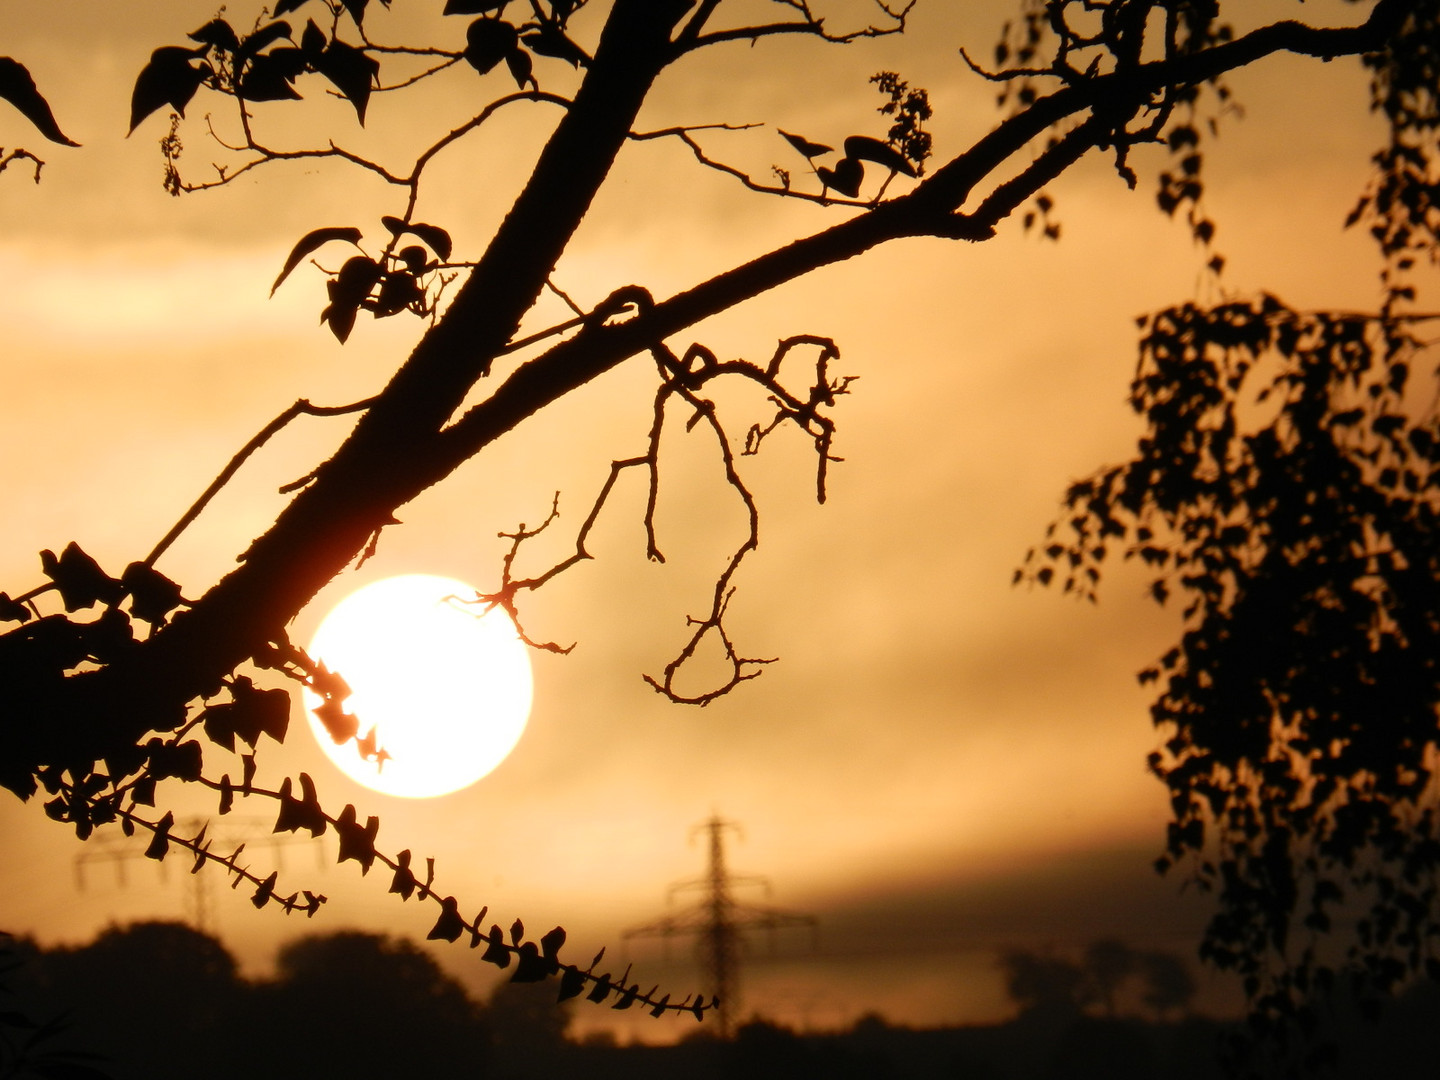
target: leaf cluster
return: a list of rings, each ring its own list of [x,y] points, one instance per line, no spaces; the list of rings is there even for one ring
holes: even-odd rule
[[[353,107],[362,125],[380,65],[374,58],[308,19],[297,44],[291,24],[278,18],[243,36],[219,16],[187,35],[197,46],[167,46],[156,49],[138,76],[131,96],[130,133],[149,116],[166,105],[183,117],[187,106],[202,86],[234,96],[242,104],[301,99],[294,82],[302,75],[315,72],[326,78]],[[283,2],[277,8],[278,15],[301,5]]]
[[[195,46],[167,46],[156,49],[137,78],[131,98],[130,132],[156,111],[167,106],[183,117],[187,106],[202,87],[233,97],[240,108],[241,126],[249,133],[248,104],[302,99],[296,82],[308,74],[319,74],[354,108],[358,122],[364,124],[372,92],[380,88],[381,56],[389,50],[371,44],[363,31],[367,0],[284,0],[275,7],[274,18],[244,35],[219,16],[187,35]],[[483,76],[503,62],[519,87],[538,87],[533,74],[533,56],[563,59],[574,68],[588,63],[589,55],[565,34],[568,18],[580,5],[573,0],[557,0],[533,5],[534,18],[518,25],[500,18],[509,0],[449,0],[444,15],[480,14],[467,28],[464,48],[451,53],[431,48],[424,52],[463,60]],[[326,8],[328,30],[310,17],[300,31],[281,16],[308,6]],[[352,44],[340,35],[341,13],[347,14],[360,36],[360,44]]]
[[[823,192],[835,191],[851,199],[858,197],[865,178],[864,164],[868,162],[888,170],[890,177],[899,174],[914,179],[923,174],[925,161],[931,153],[931,137],[923,125],[932,115],[926,90],[910,88],[895,72],[885,71],[870,78],[889,99],[877,111],[896,117],[885,142],[867,135],[850,135],[843,141],[843,154],[833,166],[815,165],[815,159],[834,152],[834,148],[782,130],[779,134],[808,162],[821,182]],[[789,191],[788,173],[776,168]]]
[[[342,344],[347,340],[361,308],[382,319],[406,310],[421,316],[431,314],[442,282],[435,273],[451,255],[452,241],[448,232],[441,227],[421,222],[409,222],[386,214],[380,221],[391,237],[378,259],[362,254],[349,257],[327,280],[328,303],[319,317]],[[272,295],[302,260],[330,242],[344,242],[358,247],[363,233],[354,226],[316,228],[301,238],[290,252],[270,291]],[[421,240],[425,246],[413,244],[397,248],[402,237],[409,235]],[[437,285],[435,298],[427,298],[427,289],[432,283]]]

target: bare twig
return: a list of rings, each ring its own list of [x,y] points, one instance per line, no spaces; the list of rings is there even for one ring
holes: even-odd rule
[[[248,458],[274,435],[300,415],[327,416],[343,415],[364,410],[376,400],[372,397],[348,405],[328,407],[315,406],[305,399],[298,400],[274,419],[246,443],[196,501],[156,545],[143,561],[144,565],[151,566],[199,515],[208,503],[229,481]]]
[[[764,126],[756,123],[742,124],[714,124],[674,127],[645,132],[632,132],[629,138],[639,141],[673,138],[680,140],[690,149],[696,160],[705,166],[733,177],[750,190],[759,193],[786,197],[826,205],[838,205],[866,209],[872,207],[877,200],[865,200],[838,198],[825,192],[816,194],[799,191],[787,185],[776,186],[757,181],[744,171],[709,156],[690,133],[695,131],[716,129],[736,131]]]
[[[29,160],[33,165],[33,179],[36,184],[40,183],[42,167],[46,163],[31,152],[22,148],[18,148],[7,153],[0,149],[0,154],[4,154],[0,159],[0,173],[4,172],[9,165],[18,160]]]
[[[702,27],[719,4],[706,3],[696,12],[676,40],[683,52],[726,42],[747,41],[753,45],[764,38],[790,34],[808,35],[830,43],[847,43],[862,39],[894,35],[905,31],[909,14],[916,1],[911,0],[902,7],[893,7],[880,0],[875,0],[875,7],[890,21],[889,25],[879,26],[871,24],[852,31],[832,33],[825,29],[825,19],[814,14],[808,0],[774,0],[782,6],[791,8],[800,17],[794,20],[701,33]]]

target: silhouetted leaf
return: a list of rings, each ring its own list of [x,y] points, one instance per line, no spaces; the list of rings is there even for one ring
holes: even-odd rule
[[[531,51],[538,55],[564,60],[574,67],[588,65],[590,57],[582,48],[573,41],[554,23],[547,22],[534,29],[528,30],[521,35],[521,40]]]
[[[916,170],[899,151],[879,140],[866,136],[850,136],[844,140],[844,150],[847,158],[870,161],[913,178],[917,175]]]
[[[326,831],[328,823],[319,802],[313,780],[307,772],[301,772],[299,776],[302,792],[302,810],[303,814],[302,825],[310,832],[312,837],[318,837]]]
[[[279,17],[297,9],[304,5],[309,0],[279,0],[273,11],[274,16]]]
[[[19,62],[9,57],[0,57],[0,97],[9,102],[27,118],[41,134],[52,141],[69,146],[79,146],[60,130],[47,101],[40,93],[27,68]]]
[[[343,0],[344,6],[357,25],[361,25],[368,5],[368,0]],[[388,8],[391,0],[381,0],[382,5]]]
[[[490,71],[518,46],[518,31],[509,23],[495,18],[479,18],[467,28],[467,46],[463,54],[466,61],[482,75]]]
[[[470,932],[469,948],[473,949],[478,947],[484,939],[481,928],[483,924],[483,920],[488,912],[488,905],[484,905],[473,921]]]
[[[237,66],[249,59],[258,55],[261,50],[281,39],[290,39],[292,30],[289,23],[282,20],[276,20],[260,28],[242,40],[236,52],[235,59]]]
[[[402,900],[408,900],[414,891],[418,883],[410,868],[410,864],[412,856],[409,849],[405,849],[398,854],[396,860],[397,864],[392,880],[389,892],[401,894]]]
[[[249,678],[237,675],[230,688],[236,713],[235,733],[253,748],[261,734],[267,735],[278,743],[283,743],[288,729],[290,706],[290,696],[285,690],[277,688],[257,688]]]
[[[517,918],[510,929],[510,936],[512,945],[518,945],[524,937],[524,926],[521,920]]]
[[[313,69],[309,56],[301,47],[285,46],[270,50],[260,59],[286,82],[291,82],[307,71]],[[295,96],[299,98],[298,91]]]
[[[252,904],[258,909],[263,908],[273,895],[274,890],[278,877],[278,872],[272,872],[260,885],[251,899]]]
[[[163,818],[157,824],[150,842],[144,854],[146,858],[157,860],[163,860],[168,851],[169,834],[174,822],[173,812],[167,811]]]
[[[417,284],[413,275],[406,271],[399,271],[386,274],[382,281],[380,290],[374,302],[374,310],[377,317],[384,317],[396,314],[412,305],[424,300],[424,292]]]
[[[286,61],[282,55],[268,55],[255,56],[249,63],[239,82],[238,91],[240,97],[251,102],[262,102],[286,100],[298,100],[302,97],[290,82],[298,73],[293,64]],[[304,58],[299,49],[285,51]]]
[[[815,171],[826,188],[831,188],[851,198],[857,197],[863,180],[863,165],[856,159],[847,157],[841,159],[833,170],[822,166]]]
[[[13,599],[6,593],[0,591],[0,621],[11,621],[26,623],[33,617],[29,608]]]
[[[311,19],[307,23],[301,37],[300,50],[312,67],[317,63],[329,45],[329,39],[324,31]]]
[[[650,1012],[651,1016],[657,1018],[662,1016],[666,1010],[670,999],[667,993],[651,1008]]]
[[[220,785],[221,789],[218,807],[218,814],[223,816],[229,813],[233,808],[234,793],[229,774],[222,774]]]
[[[412,274],[418,275],[426,271],[429,264],[429,253],[422,247],[418,245],[410,245],[403,248],[397,253],[397,257],[403,262]]]
[[[199,742],[190,740],[177,744],[169,744],[158,738],[150,738],[147,745],[148,757],[148,772],[151,779],[161,780],[173,777],[192,782],[200,778],[203,762],[203,752]]]
[[[505,59],[508,68],[518,87],[523,90],[527,83],[533,82],[533,62],[529,53],[518,47],[511,50],[506,54]]]
[[[289,776],[284,779],[279,794],[280,806],[272,832],[294,832],[302,828],[310,832],[312,837],[317,837],[325,832],[328,824],[318,801],[312,778],[303,771],[300,775],[301,798],[297,800],[292,795],[293,786]]]
[[[379,263],[365,256],[351,256],[341,267],[336,276],[327,283],[327,291],[332,302],[342,305],[358,305],[381,279],[383,268]]]
[[[381,217],[381,224],[397,238],[407,234],[414,235],[433,250],[442,262],[449,259],[452,250],[452,240],[449,233],[440,226],[419,222],[406,224],[401,218],[390,215]]]
[[[329,670],[323,661],[319,661],[310,677],[310,687],[318,695],[341,703],[351,695],[351,689],[340,674]]]
[[[363,256],[353,256],[344,263],[335,277],[327,282],[327,292],[332,302],[321,312],[321,322],[328,322],[333,333],[341,343],[345,343],[353,326],[358,309],[367,299],[371,290],[381,279],[383,268],[378,262]]]
[[[315,707],[312,711],[321,722],[332,739],[339,746],[357,735],[359,723],[357,718],[344,710],[343,706],[332,700],[324,700],[320,706]]]
[[[154,806],[154,796],[157,782],[153,776],[145,776],[136,780],[130,789],[130,795],[133,803],[137,805]]]
[[[133,615],[157,627],[165,625],[167,615],[183,602],[179,586],[149,565],[141,562],[132,562],[121,575],[120,582],[131,599],[130,611]]]
[[[442,15],[476,15],[487,14],[491,12],[501,13],[510,0],[447,0]]]
[[[627,988],[623,989],[622,993],[615,1003],[611,1006],[613,1010],[621,1011],[626,1010],[633,1006],[639,993],[639,984],[634,984]]]
[[[204,49],[184,49],[177,45],[167,45],[150,53],[150,61],[135,78],[135,87],[130,96],[130,130],[126,133],[131,135],[144,119],[163,105],[167,105],[183,117],[184,108],[210,74],[210,65],[194,66],[192,60],[204,55]]]
[[[42,570],[57,586],[67,612],[88,608],[97,603],[111,604],[119,601],[125,593],[120,582],[104,573],[94,559],[85,553],[72,541],[63,549],[59,559],[48,548],[40,553]]]
[[[561,927],[557,926],[540,938],[540,945],[544,958],[553,964],[558,964],[558,955],[566,940],[567,936],[566,931]]]
[[[223,19],[215,18],[187,36],[193,41],[209,45],[233,54],[238,50],[240,42],[233,28]]]
[[[358,736],[356,740],[356,747],[362,759],[368,760],[376,755],[379,747],[378,738],[378,729],[372,726],[369,731],[362,736]]]
[[[500,928],[497,924],[492,924],[487,938],[488,942],[487,949],[482,955],[481,960],[494,964],[501,969],[507,968],[511,961],[510,952],[505,946]]]
[[[511,982],[522,983],[543,981],[552,969],[541,956],[536,943],[527,941],[519,945],[517,956],[517,966],[511,978]]]
[[[378,833],[379,820],[374,816],[368,817],[364,828],[358,824],[357,813],[352,804],[347,804],[336,822],[336,829],[339,839],[339,854],[337,863],[353,859],[362,865],[362,875],[367,874],[376,857],[375,838]]]
[[[364,125],[369,96],[380,69],[379,62],[359,49],[339,40],[335,40],[313,61],[315,69],[331,81],[355,108],[359,122]]]
[[[808,159],[812,159],[818,155],[830,152],[833,148],[827,145],[812,142],[801,136],[787,132],[782,129],[778,131],[800,154]]]
[[[586,981],[584,972],[574,967],[568,967],[563,968],[557,1000],[562,1002],[571,998],[579,996],[584,990]]]
[[[588,1001],[596,1003],[603,1002],[613,988],[608,971],[605,975],[601,976],[586,996]]]
[[[347,304],[330,303],[321,312],[320,321],[329,325],[332,333],[342,345],[346,342],[353,328],[358,311],[359,303]],[[336,731],[332,729],[332,737],[335,737],[337,742],[344,742],[348,736],[337,736]],[[343,711],[336,709],[337,716]],[[358,730],[358,722],[353,726]],[[337,730],[342,731],[346,728],[342,727]]]

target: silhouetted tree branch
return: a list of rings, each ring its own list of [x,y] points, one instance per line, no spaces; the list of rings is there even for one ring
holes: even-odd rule
[[[661,428],[676,406],[710,430],[725,480],[745,508],[747,525],[674,659],[649,684],[672,700],[702,705],[760,673],[723,628],[739,567],[758,541],[758,509],[736,463],[781,425],[794,424],[814,442],[821,500],[835,431],[828,410],[850,385],[827,369],[839,349],[823,336],[786,336],[765,368],[683,339],[700,322],[812,272],[906,237],[984,242],[1028,204],[1054,238],[1047,187],[1093,151],[1111,154],[1118,175],[1136,185],[1129,151],[1148,142],[1166,147],[1177,164],[1158,179],[1161,209],[1184,211],[1208,255],[1216,227],[1201,210],[1200,114],[1207,91],[1225,103],[1224,75],[1285,52],[1320,59],[1365,56],[1395,139],[1376,160],[1379,182],[1361,207],[1387,259],[1385,309],[1363,320],[1291,311],[1275,300],[1171,309],[1148,322],[1134,400],[1153,428],[1136,461],[1071,490],[1076,536],[1045,551],[1073,588],[1090,591],[1106,537],[1134,539],[1128,554],[1180,570],[1178,587],[1193,594],[1184,644],[1162,664],[1169,681],[1155,718],[1175,734],[1153,765],[1174,796],[1171,858],[1192,855],[1222,904],[1205,946],[1212,960],[1240,968],[1262,1014],[1296,1009],[1319,962],[1287,935],[1308,874],[1311,929],[1322,931],[1340,879],[1373,890],[1378,905],[1358,957],[1385,987],[1436,961],[1432,839],[1435,682],[1429,669],[1433,585],[1430,451],[1440,434],[1405,398],[1407,364],[1420,348],[1406,275],[1419,253],[1434,255],[1435,1],[1374,0],[1352,27],[1320,28],[1284,20],[1236,38],[1204,0],[1029,1],[991,71],[965,56],[977,76],[996,82],[1008,114],[988,133],[938,163],[931,156],[929,97],[890,71],[875,75],[891,125],[886,137],[781,134],[815,179],[764,185],[702,147],[695,133],[750,125],[706,124],[642,131],[636,121],[658,76],[700,50],[798,37],[842,44],[903,31],[910,8],[876,3],[874,24],[832,31],[808,0],[777,0],[787,17],[750,25],[724,25],[725,0],[613,0],[589,37],[570,24],[584,0],[517,2],[452,4],[468,21],[464,47],[393,45],[370,40],[363,0],[283,0],[247,34],[218,17],[153,55],[134,85],[131,131],[168,106],[177,115],[162,146],[172,193],[221,186],[264,165],[321,157],[347,162],[405,190],[403,211],[381,219],[379,254],[368,254],[357,225],[322,225],[296,242],[274,285],[327,243],[357,248],[329,278],[323,321],[343,343],[364,311],[377,319],[412,312],[429,324],[382,391],[353,406],[322,410],[300,401],[247,445],[152,553],[113,578],[74,544],[41,557],[48,584],[0,601],[0,618],[20,624],[0,638],[0,782],[25,799],[44,786],[47,812],[80,833],[114,822],[151,831],[157,858],[174,845],[255,885],[257,907],[275,898],[275,880],[253,880],[236,861],[137,813],[165,778],[215,787],[224,812],[236,791],[279,802],[278,827],[340,830],[343,859],[387,865],[403,888],[442,905],[435,936],[486,944],[486,959],[561,978],[562,991],[618,992],[621,1004],[701,1013],[713,1003],[664,997],[558,961],[556,931],[535,943],[470,919],[409,871],[409,855],[383,856],[351,806],[334,818],[319,808],[310,785],[255,788],[251,753],[240,784],[205,778],[200,734],[225,748],[284,733],[282,692],[259,690],[241,668],[273,670],[313,687],[337,742],[357,736],[343,681],[287,641],[284,627],[327,582],[373,549],[399,509],[501,437],[630,358],[649,355],[659,378],[644,452],[615,462],[567,557],[533,577],[513,576],[516,551],[539,530],[516,529],[495,590],[476,599],[516,614],[516,599],[589,556],[585,540],[623,471],[647,474],[647,554],[661,558],[654,527]],[[587,311],[554,284],[556,268],[626,144],[661,137],[680,140],[699,162],[764,195],[823,203],[845,219],[662,299],[627,284]],[[339,451],[290,486],[292,500],[221,581],[192,594],[154,569],[157,559],[258,445],[296,414],[360,413]],[[324,141],[287,148],[262,135],[254,103],[292,102],[320,78],[365,121],[373,93],[389,97],[463,67],[509,86],[401,168]],[[449,230],[414,218],[426,168],[508,107],[554,105],[555,125],[504,218],[477,259],[453,261]],[[230,136],[207,118],[217,149],[236,156],[207,183],[182,179],[178,120],[199,93],[228,99]],[[737,442],[708,394],[719,379],[757,388],[774,413]],[[1236,433],[1235,402],[1256,384],[1255,365],[1279,353],[1268,392],[1284,403],[1269,436]],[[49,138],[67,143],[21,67],[0,61],[0,92]],[[682,693],[676,679],[711,634],[727,660],[717,686]],[[562,297],[575,317],[522,335],[524,319],[548,292]],[[786,358],[809,348],[819,354],[809,386],[781,374]],[[1344,610],[1346,632],[1313,655],[1318,624]],[[1325,679],[1341,659],[1359,675],[1343,694]],[[1387,695],[1396,670],[1413,693],[1398,713]],[[279,902],[313,913],[321,898],[297,892]],[[1219,831],[1220,862],[1206,861],[1206,822]],[[1381,738],[1362,716],[1402,716]],[[1295,499],[1320,494],[1326,513],[1295,510]],[[1291,650],[1257,666],[1257,642]],[[65,610],[45,615],[39,601],[54,594]],[[1056,577],[1037,555],[1035,580]],[[282,16],[312,14],[302,29]]]

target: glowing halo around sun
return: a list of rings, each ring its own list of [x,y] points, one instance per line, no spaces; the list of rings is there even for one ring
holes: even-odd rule
[[[313,711],[322,699],[306,690],[307,719],[319,745],[339,768],[357,782],[385,794],[414,798],[435,797],[463,789],[492,771],[514,748],[524,729],[532,703],[533,683],[527,649],[505,611],[457,601],[476,596],[474,588],[452,578],[416,574],[388,578],[368,584],[340,601],[323,620],[312,638],[310,656],[341,676],[352,691],[342,706],[359,720],[359,738],[337,745]]]

